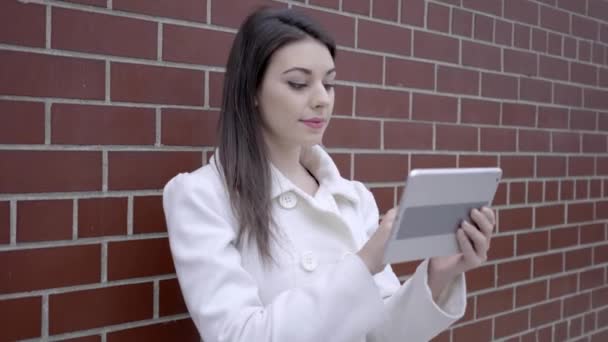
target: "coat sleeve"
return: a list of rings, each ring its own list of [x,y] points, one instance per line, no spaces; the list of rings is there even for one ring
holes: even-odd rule
[[[384,320],[367,335],[367,341],[381,342],[398,341],[428,341],[440,333],[464,315],[466,307],[466,287],[463,273],[450,284],[445,289],[436,302],[428,285],[428,259],[425,259],[417,268],[413,275],[402,285],[389,264],[381,273],[375,274],[374,278],[384,300]],[[361,211],[367,235],[371,236],[378,227],[379,214],[377,206],[372,194],[364,185],[358,183],[361,199]]]
[[[383,302],[373,278],[360,258],[351,254],[335,265],[335,269],[311,284],[282,292],[269,303],[261,303],[256,282],[241,265],[241,254],[235,246],[236,233],[226,218],[226,204],[219,200],[218,187],[214,188],[200,177],[194,178],[194,174],[180,174],[166,184],[163,194],[163,206],[167,223],[171,250],[179,283],[189,312],[202,338],[207,342],[292,341],[331,341],[348,342],[364,339],[366,333],[382,320]]]

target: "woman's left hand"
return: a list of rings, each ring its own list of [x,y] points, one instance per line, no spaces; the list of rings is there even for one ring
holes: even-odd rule
[[[436,298],[446,285],[457,275],[480,266],[487,260],[487,256],[496,222],[494,211],[486,206],[480,209],[473,209],[470,214],[470,218],[477,226],[467,221],[463,221],[456,235],[461,253],[449,256],[434,257],[430,259],[429,266],[429,286],[433,293],[433,297]]]

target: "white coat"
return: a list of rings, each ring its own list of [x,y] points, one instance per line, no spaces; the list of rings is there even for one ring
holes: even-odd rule
[[[413,275],[402,286],[389,266],[373,277],[356,253],[378,226],[379,212],[371,192],[361,183],[342,178],[330,156],[318,145],[303,151],[301,162],[320,182],[318,190],[313,197],[302,191],[272,166],[272,211],[281,237],[271,250],[277,263],[265,268],[252,243],[236,248],[237,226],[222,178],[217,170],[215,158],[211,158],[210,163],[191,173],[181,173],[168,182],[164,189],[163,203],[168,229],[170,245],[180,286],[191,317],[205,342],[229,341],[234,342],[304,342],[427,341],[445,329],[465,313],[466,293],[464,275],[458,276],[446,289],[435,304],[427,282],[428,259],[422,262]]]

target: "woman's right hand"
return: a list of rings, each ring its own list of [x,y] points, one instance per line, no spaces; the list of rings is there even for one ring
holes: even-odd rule
[[[386,266],[383,261],[384,253],[393,228],[393,224],[396,218],[397,208],[392,208],[384,215],[382,217],[378,228],[366,243],[357,253],[357,254],[365,264],[372,275],[382,271]]]

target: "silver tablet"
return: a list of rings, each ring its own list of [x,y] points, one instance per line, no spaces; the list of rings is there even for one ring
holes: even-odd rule
[[[452,255],[460,252],[455,233],[463,219],[470,220],[469,216],[471,209],[490,205],[502,175],[502,170],[498,168],[447,168],[443,169],[415,169],[410,172],[401,198],[397,215],[384,257],[385,263],[395,263],[442,255]]]

